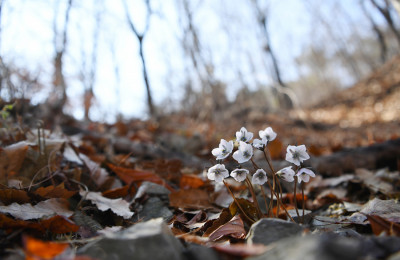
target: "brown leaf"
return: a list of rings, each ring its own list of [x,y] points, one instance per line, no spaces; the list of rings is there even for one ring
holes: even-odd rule
[[[320,193],[317,197],[313,202],[313,207],[315,208],[319,208],[329,204],[336,203],[342,203],[345,196],[347,192],[344,188],[336,188],[332,189],[327,189]]]
[[[67,218],[63,216],[58,215],[51,218],[39,222],[40,225],[44,227],[44,230],[48,230],[53,233],[56,234],[61,234],[73,232],[77,232],[79,230],[79,226],[77,225]]]
[[[171,207],[189,209],[201,209],[212,208],[212,206],[209,201],[209,196],[207,192],[207,191],[199,189],[191,189],[187,190],[180,190],[176,192],[171,192],[169,195],[170,205]]]
[[[226,236],[228,236],[237,239],[244,239],[246,235],[246,232],[244,228],[244,224],[241,218],[237,215],[232,218],[229,222],[221,226],[212,233],[210,234],[209,238],[212,242]]]
[[[64,183],[62,183],[57,186],[53,186],[41,187],[37,189],[34,193],[44,198],[61,198],[68,199],[77,193],[76,191],[70,191],[64,188]]]
[[[154,173],[151,172],[119,167],[109,163],[108,165],[112,171],[116,173],[119,178],[127,184],[129,185],[133,183],[134,182],[138,182],[147,181],[162,185],[171,191],[176,191],[162,179]]]
[[[381,217],[377,215],[366,215],[367,218],[371,225],[372,230],[375,235],[379,236],[383,232],[387,235],[391,235],[400,236],[400,224],[395,223]]]
[[[203,235],[204,236],[208,236],[212,233],[222,225],[226,223],[230,220],[231,220],[233,216],[231,214],[229,210],[230,209],[224,208],[221,212],[219,218],[213,221],[211,226],[207,228]],[[207,221],[206,225],[208,223]]]
[[[0,191],[0,201],[4,203],[6,205],[8,205],[14,202],[21,204],[30,202],[30,199],[26,191],[22,190],[14,189],[3,189],[1,190]]]
[[[247,215],[248,216],[254,220],[258,219],[258,213],[256,208],[253,203],[247,200],[242,198],[235,199],[240,205]],[[242,214],[243,214],[239,208],[238,207],[235,201],[234,201],[230,204],[229,209],[232,216],[236,215],[237,213]],[[247,220],[244,215],[243,218]]]
[[[26,153],[28,149],[28,144],[24,141],[2,148],[0,146],[0,183],[6,184],[7,179],[10,175],[17,174],[19,171],[25,158]]]
[[[24,239],[24,249],[26,257],[25,259],[27,260],[48,259],[53,259],[57,256],[61,254],[69,247],[68,244],[57,243],[53,242],[47,242],[36,239],[31,237],[25,236]]]
[[[129,185],[125,185],[125,186],[119,188],[111,189],[113,190],[104,191],[102,194],[103,196],[111,199],[123,198],[128,195],[130,195],[136,192],[135,188],[134,187]]]
[[[0,214],[0,228],[10,232],[14,230],[21,229],[28,229],[38,231],[39,235],[44,232],[49,231],[55,234],[60,234],[74,232],[78,232],[79,226],[73,223],[73,222],[66,218],[58,215],[48,219],[39,222],[19,220],[8,217],[4,214]]]
[[[205,182],[199,177],[195,175],[189,174],[183,174],[180,180],[180,187],[181,189],[196,188],[194,189],[204,186]]]

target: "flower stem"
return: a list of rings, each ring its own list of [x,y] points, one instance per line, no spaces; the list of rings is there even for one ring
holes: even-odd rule
[[[281,204],[283,209],[284,209],[285,212],[292,222],[296,223],[292,217],[291,217],[286,208],[283,204]],[[271,185],[269,182],[268,182],[267,182],[271,190],[274,194],[276,196],[275,190],[274,192]]]
[[[297,196],[296,191],[297,193],[297,187],[298,177],[296,176],[294,176],[294,202],[296,213],[299,219],[300,219],[300,215],[298,211],[297,200]]]
[[[255,221],[247,215],[245,211],[243,209],[240,204],[235,197],[233,193],[225,181],[223,181],[224,184],[228,190],[230,194],[234,200],[236,204],[243,214],[250,222],[254,223]]]
[[[304,182],[302,182],[302,196],[303,200],[302,207],[303,212],[302,213],[302,223],[304,224],[305,207],[305,203],[304,188]]]
[[[272,217],[273,213],[272,210],[273,212],[272,208],[273,210],[273,191],[271,185],[270,187],[270,193],[271,191],[270,197],[269,212],[269,217]]]
[[[266,196],[263,185],[260,185],[263,198],[264,198],[265,205],[266,207],[267,213],[269,216],[270,211],[269,213],[269,207],[267,201]]]
[[[258,213],[259,218],[262,218],[263,215],[259,206],[254,190],[252,185],[247,175],[246,178],[246,182],[248,186],[251,193],[253,199],[253,203],[257,210],[257,215]]]
[[[279,216],[279,212],[280,208],[279,206],[281,199],[280,199],[282,196],[282,190],[280,182],[277,179],[276,173],[272,165],[271,161],[270,156],[269,157],[264,149],[263,152],[263,153],[266,160],[268,164],[270,169],[271,169],[273,178],[273,182],[272,187],[275,192],[276,186],[276,184],[277,182],[280,190],[280,194],[279,191],[277,196],[276,194],[277,200],[277,217]],[[271,197],[272,199],[272,196]]]

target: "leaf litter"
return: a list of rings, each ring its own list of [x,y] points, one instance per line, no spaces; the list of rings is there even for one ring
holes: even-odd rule
[[[241,258],[261,254],[270,248],[262,245],[251,245],[246,243],[246,236],[252,224],[237,207],[224,187],[217,187],[205,177],[205,170],[213,165],[211,151],[218,145],[218,139],[234,129],[239,129],[241,123],[232,119],[229,123],[201,122],[173,115],[166,122],[155,124],[150,121],[119,122],[114,125],[95,123],[78,137],[69,137],[61,133],[44,131],[45,139],[39,139],[35,134],[37,129],[26,130],[15,144],[10,140],[0,148],[0,249],[0,257],[7,255],[6,249],[21,250],[28,257],[46,257],[44,248],[49,248],[53,256],[69,255],[73,260],[75,250],[93,238],[135,225],[140,219],[145,203],[153,197],[157,197],[160,205],[166,207],[174,214],[166,221],[175,236],[185,243],[195,243],[215,249],[222,256]],[[381,152],[387,140],[399,138],[395,131],[385,136],[376,135],[367,142],[360,136],[365,136],[365,129],[336,128],[328,132],[297,125],[300,119],[271,113],[261,119],[249,120],[249,129],[261,129],[267,122],[282,133],[271,147],[271,154],[275,165],[282,166],[285,146],[290,143],[305,143],[310,145],[313,159],[311,166],[323,162],[316,177],[307,184],[305,191],[305,204],[307,212],[311,211],[310,221],[306,224],[310,233],[346,232],[355,236],[399,236],[400,212],[400,182],[399,167],[394,167],[392,162],[373,161],[370,151],[376,152],[376,157],[387,156]],[[238,198],[239,203],[248,215],[255,218],[258,214],[245,185],[227,181],[228,185]],[[364,146],[366,153],[366,168],[348,167],[357,164],[349,154],[340,154],[341,148]],[[302,204],[302,196],[293,197],[293,187],[284,185],[282,201],[289,211]],[[193,154],[184,149],[195,145],[190,143],[199,132],[202,137],[201,147]],[[340,156],[345,156],[346,165],[330,164],[319,159],[323,157],[336,159]],[[183,153],[169,140],[179,140]],[[311,112],[306,115],[312,124],[316,114]],[[280,218],[287,218],[280,207]],[[257,196],[262,199],[260,190],[256,190]],[[373,149],[375,144],[380,144],[379,149]],[[277,214],[278,208],[273,208],[273,214]],[[330,172],[339,173],[335,177]],[[373,126],[367,126],[370,132]],[[117,134],[124,128],[123,134]],[[109,133],[114,133],[111,139]],[[266,193],[269,199],[268,187]]]

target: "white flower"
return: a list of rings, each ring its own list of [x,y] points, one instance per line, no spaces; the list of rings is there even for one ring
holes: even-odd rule
[[[252,182],[253,184],[257,184],[262,185],[267,182],[268,179],[266,173],[263,169],[258,169],[255,174],[254,174],[252,178]]]
[[[301,168],[296,175],[297,177],[298,175],[298,182],[301,183],[301,181],[305,182],[309,182],[310,178],[311,177],[315,177],[315,175],[313,171],[309,169],[305,168]]]
[[[253,144],[254,147],[258,149],[262,149],[266,146],[267,142],[267,139],[263,138],[262,140],[258,139],[254,139],[252,144]]]
[[[211,180],[215,180],[217,182],[222,182],[224,179],[225,178],[229,177],[229,173],[228,171],[223,164],[216,164],[216,165],[208,169],[207,177]]]
[[[288,182],[292,182],[294,181],[294,177],[295,173],[292,169],[292,166],[288,166],[280,170],[276,173],[278,177],[282,178],[283,179]]]
[[[212,150],[212,154],[215,156],[217,160],[220,160],[224,159],[229,156],[233,149],[233,141],[226,142],[228,141],[221,139],[219,146],[219,147]]]
[[[237,181],[240,182],[244,181],[246,179],[247,175],[250,172],[246,169],[236,169],[232,171],[230,175]]]
[[[246,142],[250,141],[253,137],[253,133],[246,131],[248,130],[244,127],[243,127],[239,130],[241,131],[236,132],[236,139],[238,142],[241,141]]]
[[[261,139],[265,139],[264,138],[268,141],[267,142],[273,141],[276,138],[277,134],[275,133],[271,127],[268,127],[264,130],[259,131],[259,135]]]
[[[287,147],[286,160],[287,161],[293,163],[298,166],[300,166],[300,163],[310,158],[311,157],[307,154],[305,145],[295,146],[290,145]]]
[[[251,159],[251,158],[253,154],[253,148],[251,144],[246,143],[242,141],[241,140],[239,146],[238,150],[233,153],[232,157],[239,163],[243,163]]]

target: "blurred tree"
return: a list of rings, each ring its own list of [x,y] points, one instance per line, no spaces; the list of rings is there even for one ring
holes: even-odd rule
[[[103,1],[98,1],[93,5],[94,13],[94,24],[92,42],[92,47],[88,56],[85,52],[84,43],[81,43],[82,61],[82,65],[80,79],[84,86],[84,95],[83,100],[84,114],[84,118],[86,121],[90,121],[89,113],[95,98],[93,89],[95,84],[96,79],[97,67],[98,45],[99,41],[99,37],[101,29],[102,16],[104,9]]]
[[[204,56],[203,50],[196,26],[193,17],[195,8],[190,5],[193,1],[182,0],[183,14],[182,20],[186,21],[182,23],[183,32],[183,36],[181,40],[184,51],[188,56],[197,79],[200,83],[201,87],[200,94],[193,90],[193,84],[192,80],[188,79],[185,85],[185,98],[184,102],[192,100],[193,103],[189,103],[187,104],[198,118],[202,120],[207,119],[215,119],[216,112],[220,111],[226,108],[228,101],[226,97],[226,85],[215,77],[214,69],[214,65],[212,62],[211,53],[209,53],[209,57],[207,60]],[[192,95],[194,98],[189,97]]]
[[[152,93],[151,90],[145,59],[143,51],[143,42],[147,32],[148,32],[150,23],[150,19],[152,12],[149,0],[144,0],[147,8],[145,27],[142,33],[139,33],[132,20],[126,0],[122,0],[124,5],[126,17],[129,27],[136,37],[138,41],[139,45],[139,54],[141,59],[143,72],[143,76],[146,89],[147,97],[147,103],[150,116],[154,118],[157,116],[157,112],[153,103]]]
[[[377,8],[386,21],[389,27],[397,38],[399,45],[400,43],[400,32],[396,27],[392,16],[391,11],[392,6],[390,5],[389,0],[384,0],[383,3],[384,4],[380,4],[375,0],[370,0],[373,5]]]
[[[66,91],[67,87],[64,75],[63,66],[63,58],[66,51],[67,46],[68,42],[68,29],[70,13],[72,5],[73,0],[68,0],[68,1],[64,16],[64,23],[61,30],[58,27],[57,20],[59,3],[56,3],[56,12],[54,13],[53,24],[53,31],[54,35],[53,42],[55,51],[54,62],[53,86],[54,90],[48,100],[48,102],[52,107],[52,111],[56,114],[60,114],[67,100],[67,96]]]
[[[268,28],[268,17],[269,13],[268,2],[264,9],[261,5],[258,0],[252,0],[252,3],[255,10],[258,23],[261,27],[264,34],[265,40],[265,44],[263,50],[271,60],[274,74],[273,77],[278,85],[278,96],[280,103],[281,108],[293,108],[293,100],[291,99],[287,89],[287,85],[283,82],[280,69],[278,63],[275,53],[271,44],[270,34]]]

